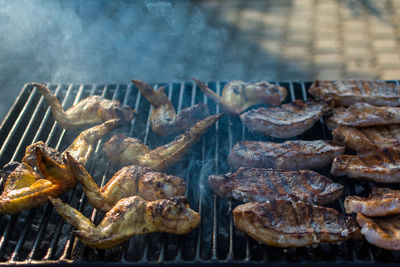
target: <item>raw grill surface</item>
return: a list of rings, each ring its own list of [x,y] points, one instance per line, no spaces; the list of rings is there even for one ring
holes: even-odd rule
[[[227,162],[227,157],[232,147],[237,141],[246,140],[272,141],[279,142],[285,141],[249,132],[241,123],[238,117],[226,115],[216,123],[179,163],[166,172],[182,177],[188,185],[187,195],[191,207],[201,213],[201,226],[187,235],[181,236],[158,233],[135,236],[120,246],[104,251],[99,251],[86,247],[70,234],[72,227],[68,224],[55,212],[51,204],[46,204],[40,207],[13,215],[0,214],[0,264],[23,263],[35,263],[48,264],[61,261],[91,264],[157,264],[161,263],[173,265],[192,264],[262,264],[268,262],[275,265],[304,264],[338,264],[342,263],[358,265],[400,262],[400,253],[389,251],[370,245],[365,241],[349,241],[338,244],[325,244],[317,247],[281,249],[260,244],[234,228],[231,212],[240,202],[218,198],[213,192],[207,181],[209,174],[223,174],[230,171]],[[62,151],[74,140],[80,131],[64,130],[55,123],[47,104],[32,85],[26,84],[2,124],[0,130],[0,167],[13,160],[21,160],[28,145],[40,140],[47,142],[50,146]],[[49,84],[50,89],[55,92],[64,107],[68,107],[89,95],[98,94],[110,99],[118,99],[124,104],[129,105],[137,111],[137,115],[131,124],[118,131],[137,138],[154,148],[170,141],[173,137],[161,138],[155,135],[150,128],[150,106],[133,85],[97,85]],[[154,84],[155,88],[166,84],[166,91],[177,112],[188,106],[203,102],[207,104],[211,114],[221,113],[220,109],[213,101],[209,101],[193,83]],[[110,134],[101,140],[86,167],[99,185],[104,185],[118,169],[106,163],[101,147],[110,138]],[[370,184],[343,178],[334,178],[329,175],[329,166],[318,172],[346,186],[344,196],[328,206],[344,212],[342,203],[345,195],[356,195],[367,196]],[[86,200],[82,192],[81,185],[72,190],[61,198],[80,210],[97,223],[101,220],[101,214],[97,213]],[[306,92],[311,83],[293,82],[283,82],[279,85],[287,87],[289,94],[284,103],[297,99],[305,100],[311,97]],[[297,138],[306,140],[331,139],[331,133],[325,129],[322,119],[313,128]],[[219,94],[226,83],[212,82],[207,85]]]

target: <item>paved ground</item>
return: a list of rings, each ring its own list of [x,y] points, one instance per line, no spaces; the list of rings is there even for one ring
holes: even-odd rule
[[[235,43],[234,47],[244,60],[243,75],[245,79],[258,79],[262,77],[267,77],[273,80],[322,79],[335,79],[358,78],[400,79],[400,0],[366,1],[306,0],[286,1],[282,0],[272,1],[241,1],[227,0],[225,1],[203,1],[201,6],[217,11],[208,13],[207,19],[217,28],[228,29],[228,34]],[[244,46],[237,46],[239,42]]]
[[[209,81],[226,81],[237,79],[252,81],[257,80],[296,80],[364,78],[369,79],[400,79],[400,0],[205,0],[191,1],[157,0],[139,1],[117,0],[110,2],[105,0],[93,1],[67,1],[57,0],[41,2],[20,0],[3,2],[0,6],[0,34],[7,37],[0,42],[0,120],[2,119],[24,84],[31,81],[58,83],[130,83],[130,79],[135,78],[152,82],[191,81],[192,76]]]

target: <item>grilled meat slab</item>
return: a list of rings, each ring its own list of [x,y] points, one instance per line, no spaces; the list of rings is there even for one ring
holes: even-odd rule
[[[65,111],[59,102],[57,98],[47,87],[42,84],[36,83],[32,83],[37,88],[49,105],[55,119],[63,129],[82,127],[87,125],[105,122],[106,120],[119,119],[123,122],[128,123],[132,121],[135,112],[128,106],[122,106],[118,100],[109,100],[97,95],[90,96],[82,100]]]
[[[353,178],[366,179],[381,183],[395,183],[400,182],[400,151],[396,149],[379,149],[377,150],[358,152],[357,156],[349,155],[343,155],[335,158],[332,164],[331,174],[335,176],[347,176]]]
[[[170,198],[180,196],[184,196],[186,191],[185,183],[180,177],[168,175],[160,172],[155,172],[148,168],[133,165],[125,167],[120,170],[110,179],[108,183],[101,188],[99,188],[93,179],[83,166],[74,160],[72,156],[67,155],[69,165],[78,181],[82,184],[84,193],[87,197],[90,204],[97,209],[107,213],[118,201],[124,198],[136,195],[140,196],[144,199],[149,201],[166,198]]]
[[[268,168],[294,170],[301,169],[317,169],[322,168],[332,162],[334,158],[344,153],[345,148],[341,146],[334,146],[323,140],[310,141],[297,140],[293,141],[288,141],[281,143],[254,141],[241,141],[234,145],[231,152],[228,157],[228,163],[233,169],[237,169],[240,167],[251,167]]]
[[[385,188],[373,187],[371,192],[368,198],[365,198],[357,196],[347,196],[344,201],[344,206],[347,213],[360,213],[366,216],[372,217],[392,215],[395,214],[400,214],[400,190],[394,190],[389,188]]]
[[[373,218],[365,216],[358,212],[357,217],[357,221],[361,228],[361,232],[365,237],[368,242],[374,245],[385,249],[392,250],[400,250],[400,215],[391,216],[383,217],[373,217]]]
[[[225,85],[222,91],[222,96],[220,96],[210,89],[203,83],[199,79],[193,78],[194,81],[204,94],[216,102],[226,112],[237,116],[252,106],[259,104],[264,104],[276,106],[281,104],[287,96],[287,90],[283,87],[263,81],[254,83],[249,83],[241,81],[232,81]]]
[[[268,108],[262,107],[250,110],[242,114],[240,118],[244,125],[251,130],[262,133],[266,135],[278,138],[288,138],[297,136],[303,133],[309,129],[322,117],[325,105],[321,103],[310,101],[305,102],[301,100],[295,100],[293,102],[276,107],[270,107]]]
[[[233,211],[233,217],[235,226],[256,240],[272,246],[283,247],[298,247],[322,243],[343,241],[359,235],[359,228],[354,218],[346,216],[333,209],[314,205],[302,202],[296,202],[285,200],[275,200],[266,202],[252,202],[237,206]]]
[[[180,160],[194,144],[198,142],[205,132],[219,119],[224,115],[222,114],[219,114],[210,116],[198,122],[191,128],[184,133],[176,137],[174,140],[167,144],[152,150],[138,139],[124,136],[123,134],[114,135],[103,147],[109,161],[115,163],[122,165],[136,165],[144,167],[148,167],[156,171],[160,171],[168,168]]]
[[[152,86],[140,80],[132,80],[132,81],[145,98],[152,106],[151,117],[150,115],[151,126],[154,132],[158,135],[165,136],[182,132],[191,127],[197,122],[204,119],[210,115],[206,104],[198,104],[184,109],[177,114],[173,106],[164,91],[164,87],[159,88],[158,90],[154,90]]]
[[[287,171],[289,170],[277,170],[258,168],[246,168],[242,167],[233,174],[219,175],[213,175],[209,176],[208,180],[215,193],[224,198],[232,198],[246,202],[255,201],[260,201],[260,202],[277,199],[299,200],[314,204],[318,204],[322,205],[333,201],[342,195],[343,191],[343,186],[332,181],[324,176],[309,170]]]
[[[396,124],[400,124],[400,107],[391,107],[387,106],[381,107],[375,106],[365,103],[356,103],[347,108],[340,107],[334,109],[332,116],[328,119],[327,124],[328,129],[332,130],[335,128],[342,126],[363,127],[385,125]]]
[[[343,144],[347,147],[357,151],[359,150],[368,149],[389,148],[396,147],[400,145],[400,125],[390,125],[386,126],[364,127],[363,128],[351,127],[338,127],[332,131],[333,139],[334,143],[339,144]]]
[[[69,205],[63,202],[59,199],[50,199],[57,212],[69,223],[78,229],[72,232],[76,236],[85,244],[93,248],[102,249],[110,248],[115,246],[135,235],[154,232],[161,232],[177,234],[185,234],[191,231],[199,225],[200,221],[200,214],[191,210],[185,198],[178,198],[150,201],[146,201],[137,196],[133,196],[119,200],[108,213],[107,212],[102,221],[96,226],[87,218],[81,213]]]
[[[330,81],[322,81],[316,80],[311,86],[308,92],[316,98],[316,99],[328,101],[334,101],[336,106],[349,106],[357,102],[362,102],[380,106],[400,106],[400,87],[394,84],[381,81],[365,81],[359,80],[337,81],[332,82]]]

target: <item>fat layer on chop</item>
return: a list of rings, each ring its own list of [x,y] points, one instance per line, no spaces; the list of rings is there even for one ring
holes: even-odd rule
[[[345,146],[356,151],[366,149],[389,148],[400,145],[400,125],[390,125],[386,126],[379,126],[358,128],[356,127],[338,127],[332,131],[333,139],[334,144],[345,144]]]
[[[347,176],[353,178],[366,179],[382,183],[395,183],[400,182],[400,151],[397,149],[392,149],[384,148],[386,149],[381,149],[366,151],[359,151],[357,155],[344,155],[336,157],[332,163],[331,174],[335,176]]]
[[[268,108],[262,107],[250,110],[242,114],[240,118],[243,124],[251,130],[259,132],[277,138],[288,138],[300,135],[309,129],[322,117],[325,106],[325,104],[312,101],[305,102],[301,100],[295,100],[293,102],[276,107],[270,107]]]
[[[345,149],[343,146],[335,146],[324,140],[307,141],[301,140],[296,140],[294,141],[288,141],[281,143],[254,141],[243,141],[236,143],[228,157],[228,165],[234,169],[238,169],[240,167],[251,167],[268,168],[294,170],[301,169],[320,169],[330,164],[334,158],[344,153]]]
[[[359,228],[354,218],[346,216],[333,209],[301,202],[296,202],[285,200],[275,200],[267,202],[252,202],[237,206],[233,211],[233,217],[235,226],[256,240],[272,246],[283,247],[298,247],[328,242],[337,242],[346,240],[359,235]]]
[[[369,217],[384,216],[396,214],[400,214],[400,190],[394,190],[389,188],[385,188],[373,187],[371,192],[367,199],[365,198],[357,196],[347,196],[344,201],[344,206],[347,213],[360,213]]]
[[[260,202],[277,199],[287,199],[296,201],[299,200],[315,204],[325,204],[333,201],[341,196],[343,192],[343,186],[334,182],[326,177],[310,170],[299,170],[295,171],[266,169],[262,168],[248,168],[242,167],[233,174],[219,175],[213,175],[209,176],[209,182],[214,191],[221,197],[226,198],[232,198],[246,202],[255,201],[260,201]]]
[[[400,215],[381,217],[367,217],[358,212],[357,217],[357,221],[361,228],[361,232],[365,237],[368,242],[374,245],[385,249],[392,250],[400,250]]]
[[[332,130],[338,127],[342,126],[363,127],[396,124],[400,124],[400,107],[391,107],[387,106],[381,107],[375,106],[365,103],[356,103],[347,108],[340,107],[333,110],[332,116],[328,119],[327,124],[328,129]]]
[[[324,81],[316,80],[311,86],[308,92],[317,99],[328,101],[334,101],[335,106],[348,106],[357,102],[363,102],[380,106],[400,106],[400,86],[382,81],[366,81],[358,80],[336,81]]]

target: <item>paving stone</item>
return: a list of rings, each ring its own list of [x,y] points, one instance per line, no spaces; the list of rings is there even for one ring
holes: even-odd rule
[[[384,54],[381,53],[376,55],[377,61],[379,65],[383,68],[388,65],[391,66],[395,65],[400,67],[400,55],[395,53],[385,54]]]
[[[327,67],[331,68],[340,67],[343,65],[343,59],[342,55],[338,54],[317,54],[315,55],[314,56],[314,63],[319,67]]]
[[[316,75],[315,79],[328,80],[340,80],[344,79],[343,74],[341,73],[343,73],[342,69],[336,68],[328,68],[330,69],[324,68],[317,68],[316,71]]]

